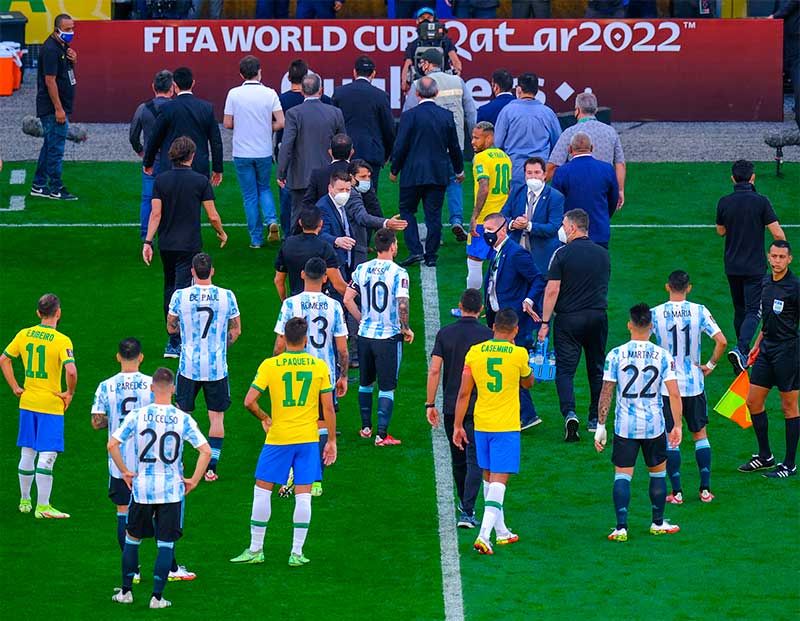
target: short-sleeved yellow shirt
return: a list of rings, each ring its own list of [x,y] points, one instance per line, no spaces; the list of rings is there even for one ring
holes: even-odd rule
[[[478,195],[480,179],[488,179],[489,193],[477,219],[477,224],[482,224],[487,215],[501,211],[508,199],[512,165],[511,161],[507,154],[498,148],[492,147],[474,155],[473,163],[473,173],[475,186],[474,197]]]

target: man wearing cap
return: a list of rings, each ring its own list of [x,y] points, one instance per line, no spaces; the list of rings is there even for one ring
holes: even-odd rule
[[[458,57],[454,43],[447,35],[439,42],[444,57],[443,61],[440,65],[445,71],[449,71],[451,68],[456,75],[460,75],[462,71],[461,61]],[[409,69],[414,61],[415,55],[418,47],[422,45],[427,46],[431,42],[422,42],[417,38],[410,42],[405,51],[405,58],[401,73],[401,88],[402,92],[413,92],[414,89],[410,89],[410,85],[405,79]],[[435,10],[429,7],[423,5],[414,15],[418,25],[424,21],[435,22]],[[399,0],[398,5],[405,4],[402,0]]]

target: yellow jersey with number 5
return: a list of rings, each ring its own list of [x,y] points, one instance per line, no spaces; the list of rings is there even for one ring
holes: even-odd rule
[[[477,224],[482,224],[486,216],[492,213],[500,212],[508,199],[512,165],[510,158],[506,153],[494,146],[474,155],[473,164],[473,172],[475,187],[474,196],[477,197],[481,179],[487,179],[489,191],[486,201],[477,219]]]
[[[317,422],[319,415],[319,395],[332,390],[328,366],[324,361],[303,351],[295,352],[287,351],[280,355],[264,360],[259,367],[251,387],[262,393],[269,389],[272,423],[264,444],[281,445],[317,442],[319,437]]]
[[[3,352],[10,358],[22,357],[22,362],[25,372],[24,391],[20,399],[19,408],[42,413],[60,415],[64,415],[64,402],[56,394],[62,391],[62,370],[65,364],[74,364],[73,345],[69,338],[52,327],[40,325],[20,330]]]
[[[477,389],[477,398],[474,408],[474,427],[476,431],[491,432],[520,431],[520,419],[519,382],[532,374],[528,362],[528,351],[507,341],[493,339],[474,345],[467,354],[464,366],[469,367]]]

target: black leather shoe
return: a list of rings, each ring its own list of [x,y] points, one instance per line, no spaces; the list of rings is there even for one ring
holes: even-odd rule
[[[425,259],[424,261],[424,265],[428,267],[436,267],[437,263],[437,259],[433,258],[434,259]]]
[[[410,255],[405,259],[398,263],[401,267],[406,267],[423,261],[424,258],[423,255]]]

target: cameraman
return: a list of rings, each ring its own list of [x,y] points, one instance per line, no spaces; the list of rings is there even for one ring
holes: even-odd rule
[[[420,46],[441,48],[444,58],[443,71],[460,75],[462,70],[461,62],[457,55],[455,46],[451,39],[445,34],[442,39],[436,40],[421,41],[419,37],[411,42],[405,50],[405,58],[401,74],[401,89],[403,93],[408,93],[411,83],[407,78],[409,69],[414,61],[416,51]],[[415,15],[419,33],[419,25],[424,22],[435,22],[435,11],[431,8],[425,7],[418,10]],[[412,81],[425,74],[418,66]]]

